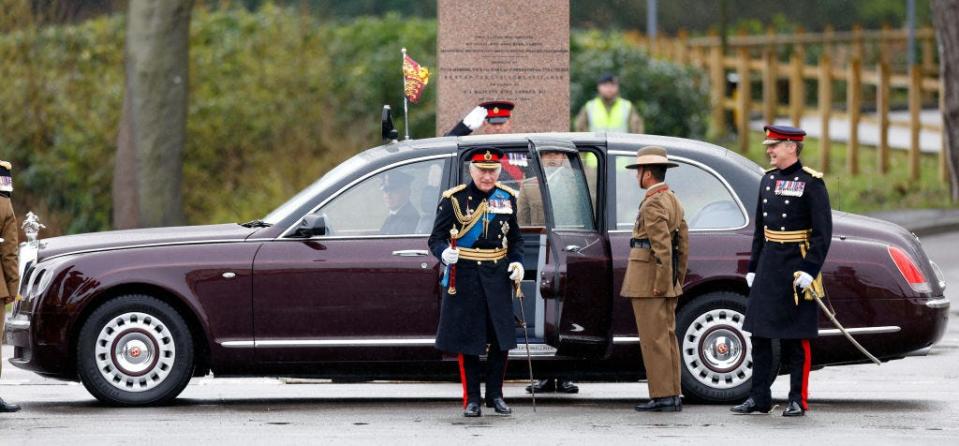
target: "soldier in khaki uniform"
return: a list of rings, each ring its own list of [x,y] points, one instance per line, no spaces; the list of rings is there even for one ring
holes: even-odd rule
[[[675,314],[678,297],[682,294],[688,259],[688,229],[681,203],[665,182],[666,169],[678,166],[668,161],[664,147],[643,147],[637,154],[637,163],[625,167],[637,170],[637,178],[640,187],[648,191],[641,203],[633,234],[621,295],[631,299],[638,330],[651,398],[649,402],[635,406],[636,411],[682,411],[680,357],[675,328]]]
[[[0,273],[3,277],[0,281],[0,341],[3,336],[6,305],[14,302],[18,295],[19,282],[18,259],[18,234],[16,217],[10,199],[13,188],[11,171],[12,167],[8,161],[0,161],[0,236],[3,240],[0,244]],[[7,403],[0,399],[0,412],[14,412],[21,410],[19,406]],[[0,361],[0,370],[2,370],[2,361]]]

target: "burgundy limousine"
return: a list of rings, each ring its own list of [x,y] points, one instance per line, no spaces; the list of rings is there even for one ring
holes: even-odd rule
[[[586,133],[451,137],[395,142],[364,151],[343,163],[266,216],[250,223],[103,232],[27,242],[22,248],[22,300],[14,308],[4,335],[14,349],[12,364],[46,376],[82,382],[92,395],[107,403],[126,406],[160,404],[175,399],[193,376],[288,376],[359,380],[457,380],[456,360],[433,348],[441,300],[439,262],[428,253],[426,244],[440,192],[468,179],[465,161],[475,147],[494,145],[507,152],[500,181],[519,190],[525,180],[544,183],[538,156],[544,150],[563,152],[574,174],[538,185],[545,211],[543,225],[522,227],[526,250],[525,302],[535,374],[540,378],[562,376],[584,381],[635,381],[645,376],[630,303],[618,295],[626,265],[630,231],[642,194],[626,167],[641,146],[665,146],[678,166],[667,179],[686,207],[691,253],[684,293],[677,310],[677,334],[682,353],[682,381],[685,397],[702,401],[738,401],[747,394],[752,368],[749,336],[741,330],[747,292],[745,278],[762,167],[733,152],[704,142],[662,136]],[[830,303],[840,319],[866,348],[885,361],[923,354],[943,336],[950,302],[944,297],[942,273],[924,252],[917,237],[895,224],[834,210],[834,238],[823,272]],[[812,344],[813,367],[863,363],[866,359],[822,315],[819,336]],[[525,367],[516,364],[507,371],[512,378],[525,378]],[[582,209],[558,219],[551,209]],[[511,357],[525,357],[523,341]]]

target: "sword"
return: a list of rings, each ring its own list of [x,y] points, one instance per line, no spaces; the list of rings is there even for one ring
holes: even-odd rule
[[[535,389],[530,351],[529,346],[528,334],[526,318],[525,314],[524,295],[521,290],[520,281],[515,281],[514,286],[516,298],[520,301],[521,318],[521,324],[524,334],[525,346],[528,365],[530,384],[530,392],[532,396],[532,405],[534,413],[536,412],[536,408]]]
[[[814,299],[836,328],[840,330],[845,337],[861,352],[877,365],[881,365],[881,361],[864,348],[860,343],[853,338],[853,337],[836,318],[834,313],[831,312],[822,300],[822,298],[812,285],[806,288],[810,291]]]

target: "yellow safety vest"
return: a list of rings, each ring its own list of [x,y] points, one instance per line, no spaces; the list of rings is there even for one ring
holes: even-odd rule
[[[593,132],[620,132],[627,133],[629,130],[629,119],[631,112],[632,106],[630,102],[621,98],[617,97],[612,106],[608,111],[601,97],[597,97],[586,104],[586,110],[589,121],[589,129]]]

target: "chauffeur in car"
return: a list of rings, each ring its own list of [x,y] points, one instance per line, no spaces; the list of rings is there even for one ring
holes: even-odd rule
[[[501,169],[502,152],[495,148],[483,148],[473,151],[469,169],[472,181],[445,191],[439,203],[433,230],[428,240],[430,251],[447,266],[450,284],[444,291],[436,338],[436,347],[443,352],[457,353],[461,378],[464,388],[464,417],[481,416],[480,378],[481,374],[480,355],[487,354],[486,386],[485,403],[499,415],[509,415],[512,411],[503,398],[502,388],[509,349],[516,348],[515,323],[512,302],[512,284],[523,277],[523,244],[516,217],[516,192],[497,182]]]

